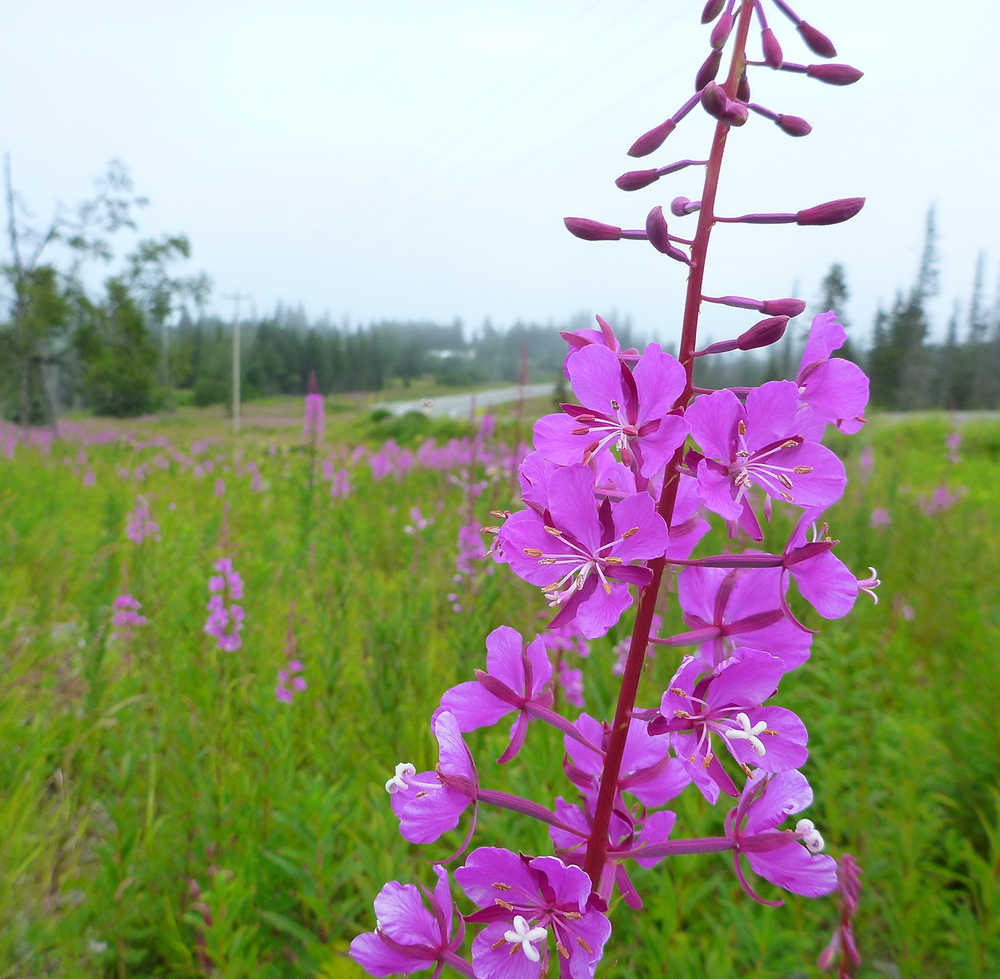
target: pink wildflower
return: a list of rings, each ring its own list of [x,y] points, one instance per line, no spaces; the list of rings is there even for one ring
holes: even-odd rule
[[[946,442],[948,449],[948,458],[951,463],[956,464],[960,462],[959,450],[962,440],[961,432],[953,431],[947,437]]]
[[[296,659],[288,661],[286,669],[279,670],[275,693],[276,698],[280,701],[287,703],[292,703],[295,692],[301,692],[307,689],[307,684],[304,678],[300,675],[303,669],[302,662]]]
[[[151,538],[159,540],[160,536],[158,524],[152,520],[148,500],[143,496],[139,496],[134,509],[129,515],[126,528],[126,536],[136,544],[140,544],[145,540]]]
[[[240,648],[242,644],[240,634],[245,615],[242,606],[234,603],[243,597],[243,585],[241,576],[233,569],[231,558],[222,558],[213,567],[217,574],[210,577],[208,585],[211,596],[207,606],[209,614],[202,631],[216,638],[219,650],[232,652]],[[231,603],[226,606],[226,596]]]
[[[138,613],[142,605],[129,594],[123,594],[115,598],[113,605],[112,624],[116,631],[111,634],[110,639],[129,644],[133,637],[135,628],[146,624],[147,618]]]

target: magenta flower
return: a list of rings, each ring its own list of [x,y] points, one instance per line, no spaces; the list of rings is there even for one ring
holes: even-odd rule
[[[474,974],[481,979],[532,979],[547,973],[550,953],[547,939],[551,929],[559,956],[560,974],[578,979],[593,977],[611,930],[602,902],[591,894],[590,878],[578,867],[568,866],[555,856],[529,858],[501,848],[481,847],[472,852],[455,874],[456,882],[481,910],[466,916],[468,922],[488,924],[472,943]]]
[[[598,314],[596,319],[600,330],[584,329],[570,332],[562,330],[560,334],[567,343],[571,353],[581,350],[592,344],[602,345],[612,352],[625,363],[634,363],[639,359],[640,355],[638,350],[634,347],[623,350],[610,325]]]
[[[803,507],[827,507],[842,495],[846,479],[843,465],[834,453],[817,442],[808,441],[801,431],[802,423],[798,416],[798,391],[794,383],[775,380],[749,392],[745,408],[733,392],[724,390],[698,397],[685,413],[693,436],[705,453],[697,468],[699,494],[707,507],[727,520],[740,520],[751,488],[758,485],[769,496]]]
[[[873,528],[880,528],[889,526],[891,523],[891,513],[885,508],[878,507],[873,509],[870,520],[870,526]]]
[[[148,500],[143,496],[139,496],[133,510],[128,516],[126,528],[126,536],[135,543],[140,544],[145,540],[151,538],[160,540],[159,526],[152,518]]]
[[[863,448],[859,455],[858,461],[859,467],[859,471],[862,482],[866,482],[870,476],[874,466],[874,455],[872,446],[869,445]]]
[[[658,807],[680,794],[691,780],[682,763],[669,755],[670,737],[662,733],[654,736],[644,721],[631,718],[617,785],[618,791],[632,794],[645,806]],[[582,736],[582,740],[565,735],[564,744],[568,759],[565,765],[568,777],[581,791],[590,803],[596,802],[604,757],[584,742],[603,748],[608,734],[607,728],[585,712],[572,724]]]
[[[860,592],[868,594],[877,605],[878,599],[874,589],[881,583],[874,568],[869,568],[869,578],[859,579],[833,554],[832,548],[837,542],[828,537],[826,524],[817,529],[816,523],[821,511],[806,511],[800,519],[785,549],[784,567],[796,582],[802,595],[823,618],[832,619],[843,617],[852,609]],[[786,612],[792,615],[785,603]]]
[[[583,675],[582,670],[570,666],[566,660],[561,658],[557,661],[556,679],[568,702],[581,709],[585,705]]]
[[[655,343],[650,343],[632,371],[609,348],[595,344],[587,345],[569,357],[566,366],[574,391],[583,405],[562,405],[565,414],[546,415],[534,426],[534,445],[546,458],[561,465],[584,463],[606,448],[617,448],[624,463],[647,479],[660,471],[687,435],[688,427],[681,416],[670,413],[685,387],[685,373],[679,362]]]
[[[950,491],[946,484],[942,483],[927,497],[921,497],[917,503],[926,516],[933,516],[949,508],[962,499],[968,492],[965,487],[960,487],[954,494]]]
[[[409,515],[412,523],[404,526],[403,531],[410,535],[414,535],[424,530],[434,522],[423,516],[418,508],[414,506],[410,508]]]
[[[738,879],[749,896],[761,903],[776,905],[784,902],[766,901],[754,893],[744,875],[740,861],[741,855],[746,858],[754,872],[778,887],[808,897],[818,897],[831,893],[837,886],[836,863],[832,857],[820,854],[824,846],[822,837],[809,819],[799,820],[794,831],[783,831],[774,829],[788,816],[800,812],[811,804],[813,796],[805,777],[799,771],[788,771],[772,776],[758,770],[747,781],[738,804],[726,817],[726,836],[734,843],[733,860]]]
[[[672,560],[686,560],[700,541],[710,529],[710,524],[700,516],[703,511],[701,500],[697,492],[697,480],[693,477],[681,474],[678,478],[674,507],[672,512],[666,556]],[[604,453],[591,460],[590,467],[595,473],[595,490],[598,496],[615,501],[635,494],[638,490],[635,473],[614,459],[610,453]],[[655,500],[659,499],[662,487],[662,473],[658,473],[650,480],[645,488]]]
[[[314,370],[309,372],[307,393],[305,399],[305,406],[303,436],[307,439],[317,439],[322,437],[324,425],[324,412],[323,397],[319,390]]]
[[[947,436],[946,441],[949,461],[954,464],[958,464],[960,460],[959,450],[962,442],[962,434],[957,431],[953,431]]]
[[[286,669],[279,670],[275,693],[276,698],[280,701],[287,703],[292,703],[294,696],[294,692],[301,692],[307,689],[307,684],[304,678],[300,674],[303,669],[302,662],[296,659],[288,661]]]
[[[129,594],[123,594],[115,598],[113,605],[112,624],[115,630],[111,635],[109,639],[128,643],[133,639],[135,628],[147,624],[147,618],[139,613],[141,605],[136,599]]]
[[[808,737],[804,724],[792,711],[776,706],[761,706],[776,690],[785,667],[781,661],[765,652],[746,649],[716,668],[709,677],[698,680],[705,667],[696,657],[685,657],[662,697],[659,714],[649,725],[650,734],[671,733],[673,750],[693,765],[699,765],[714,775],[712,764],[715,760],[713,736],[719,739],[737,762],[749,773],[750,765],[772,773],[793,769],[805,763],[808,756],[806,745]],[[730,779],[722,772],[724,779],[719,786],[725,791],[729,791]]]
[[[865,420],[863,416],[869,397],[869,379],[857,365],[842,358],[831,358],[831,353],[846,343],[846,332],[832,311],[818,315],[813,319],[796,380],[804,413],[818,424],[813,436],[818,440],[827,423],[833,423],[844,433],[855,433],[863,427]]]
[[[447,872],[441,865],[434,865],[433,870],[438,879],[432,893],[424,892],[430,904],[430,911],[425,905],[421,890],[413,885],[391,881],[384,886],[374,900],[377,925],[375,931],[357,936],[350,944],[349,955],[371,975],[380,977],[398,974],[408,974],[437,965],[433,976],[439,975],[443,964],[464,964],[457,954],[464,937],[464,925],[460,917],[458,933],[452,934],[453,908]]]
[[[672,645],[698,644],[698,655],[709,670],[733,655],[739,647],[765,650],[782,661],[786,672],[804,663],[809,657],[811,634],[795,624],[784,612],[784,591],[787,587],[782,568],[725,569],[692,566],[683,569],[678,578],[678,600],[691,631],[660,641]]]
[[[652,576],[648,569],[627,562],[663,555],[668,542],[668,531],[649,494],[636,494],[613,505],[607,498],[598,508],[594,494],[594,474],[584,466],[573,466],[553,471],[546,484],[548,507],[540,513],[533,507],[509,516],[499,533],[500,555],[520,577],[543,588],[551,607],[563,607],[550,625],[557,628],[574,620],[586,638],[591,639],[604,635],[633,601],[627,584],[646,585]]]
[[[434,716],[431,726],[439,745],[439,761],[434,771],[417,772],[411,763],[398,763],[394,774],[384,785],[390,795],[392,808],[400,822],[400,831],[404,838],[414,843],[430,843],[457,826],[461,816],[470,803],[475,802],[478,786],[478,777],[472,757],[462,738],[458,722],[454,714],[440,709]]]
[[[524,743],[532,707],[546,709],[553,703],[553,697],[549,685],[552,673],[552,667],[545,650],[544,640],[538,636],[525,648],[521,635],[509,626],[500,626],[487,636],[487,672],[476,670],[477,680],[459,684],[445,692],[441,699],[441,709],[450,712],[456,720],[460,731],[465,732],[492,725],[512,711],[517,711],[508,746],[497,762],[503,763],[515,757]]]
[[[650,868],[663,859],[663,854],[643,855],[646,849],[666,843],[676,821],[676,814],[668,810],[660,810],[651,813],[641,806],[630,809],[619,794],[616,800],[608,831],[607,861],[602,872],[598,893],[606,900],[616,886],[629,909],[640,910],[644,905],[622,862],[634,858],[641,867]],[[578,866],[583,864],[586,842],[592,832],[595,797],[584,800],[585,809],[557,797],[554,811],[565,829],[554,825],[550,827],[550,835],[557,852],[564,861]]]
[[[243,608],[234,602],[243,597],[243,584],[241,576],[233,568],[231,558],[221,558],[213,567],[217,574],[210,577],[208,585],[211,596],[207,606],[209,614],[202,631],[216,638],[219,650],[231,652],[240,648],[242,644],[240,634],[245,616]],[[230,603],[226,605],[227,597]]]

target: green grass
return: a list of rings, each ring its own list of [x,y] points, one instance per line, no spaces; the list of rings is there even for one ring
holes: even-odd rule
[[[84,449],[96,483],[83,487],[76,446],[56,442],[49,455],[21,447],[0,469],[0,876],[0,976],[357,976],[361,972],[343,955],[352,936],[375,925],[370,900],[386,880],[430,882],[427,860],[452,852],[460,833],[422,849],[401,840],[382,785],[399,759],[429,767],[435,760],[427,724],[442,691],[484,664],[484,636],[501,623],[531,634],[544,622],[539,594],[502,568],[477,575],[457,615],[448,601],[464,494],[439,471],[416,468],[400,480],[373,480],[366,464],[353,469],[354,494],[332,501],[321,478],[310,495],[309,463],[298,425],[255,421],[247,424],[241,451],[259,466],[267,488],[252,493],[249,476],[234,474],[224,414],[183,409],[166,420],[130,427],[141,438],[164,434],[179,450],[208,435],[217,470],[198,479],[172,461],[139,484],[116,475],[166,451],[117,443]],[[778,701],[801,715],[811,731],[808,776],[817,796],[810,813],[834,853],[853,852],[865,872],[857,932],[866,975],[975,977],[1000,974],[1000,762],[997,580],[1000,576],[1000,425],[986,421],[965,425],[959,465],[946,460],[947,417],[875,423],[859,436],[834,440],[853,480],[830,518],[840,557],[859,572],[874,564],[883,580],[878,607],[862,597],[850,618],[829,624],[796,607],[819,632],[809,665],[785,678]],[[691,856],[632,873],[647,910],[612,909],[614,932],[600,976],[808,976],[836,921],[835,902],[790,898],[782,910],[755,905],[740,891],[725,856]],[[561,771],[561,740],[551,731],[533,729],[520,759],[501,773],[492,763],[505,740],[503,726],[468,737],[485,784],[550,802],[572,790]],[[226,655],[202,632],[212,563],[229,553],[245,581],[243,649]],[[606,717],[615,697],[611,647],[630,625],[629,615],[584,663],[589,712]],[[476,842],[545,852],[546,832],[504,813],[484,812]],[[326,454],[381,435],[367,410],[327,414]],[[291,615],[308,688],[287,706],[273,696]],[[128,649],[110,639],[111,602],[124,591],[137,596],[149,621]],[[678,800],[675,836],[717,834],[720,813],[687,793]],[[139,492],[147,496],[162,539],[135,545],[124,537],[125,520]],[[498,473],[474,508],[477,521],[514,502],[509,474]],[[643,677],[643,704],[655,702],[676,661],[661,651]],[[918,503],[941,483],[967,492],[950,508],[928,517]],[[302,409],[284,403],[248,407],[248,418],[281,419]],[[422,535],[402,532],[414,504],[434,521]],[[866,444],[875,450],[872,476],[861,479],[857,459]],[[889,528],[869,526],[874,506],[891,511]],[[779,548],[790,521],[777,519],[771,543]],[[500,429],[512,438],[517,422],[509,414]],[[213,494],[217,475],[226,481],[224,501]],[[460,434],[434,428],[414,436]]]

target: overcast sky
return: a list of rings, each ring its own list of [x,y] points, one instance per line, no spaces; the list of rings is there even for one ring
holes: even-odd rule
[[[689,92],[708,47],[699,0],[559,0],[481,4],[451,0],[239,0],[175,0],[164,4],[116,0],[38,0],[7,8],[0,46],[0,90],[5,92],[2,147],[11,153],[16,186],[41,221],[58,201],[80,201],[111,157],[121,158],[152,205],[142,213],[143,233],[185,232],[193,244],[192,271],[204,270],[215,280],[214,310],[229,313],[221,294],[248,292],[262,313],[281,300],[354,322],[386,317],[466,321],[561,320],[576,311],[631,314],[641,337],[673,338],[679,329],[685,270],[641,242],[583,243],[563,230],[562,216],[577,215],[640,228],[649,208],[679,195],[698,197],[700,170],[683,171],[635,194],[618,192],[612,181],[623,170],[706,156],[711,129],[699,108],[647,163],[624,154],[635,137],[673,113]],[[706,286],[711,291],[771,298],[797,293],[812,300],[831,261],[844,262],[852,295],[847,313],[861,336],[867,334],[875,308],[912,283],[918,265],[927,206],[936,204],[942,261],[941,295],[935,307],[941,329],[955,297],[967,304],[977,251],[988,251],[987,295],[992,302],[1000,269],[1000,134],[996,64],[989,55],[1000,29],[997,4],[982,0],[945,5],[803,0],[799,13],[835,40],[838,57],[865,70],[863,81],[845,89],[759,68],[751,76],[754,100],[813,123],[810,137],[794,140],[758,116],[730,137],[717,211],[795,210],[838,197],[867,196],[860,217],[834,228],[719,226],[713,235]],[[816,62],[773,4],[767,13],[791,61]],[[751,320],[735,311],[708,324],[716,337]],[[694,229],[693,217],[670,223],[675,234]]]

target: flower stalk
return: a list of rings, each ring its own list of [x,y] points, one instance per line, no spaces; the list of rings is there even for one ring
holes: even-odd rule
[[[630,643],[602,774],[595,815],[584,867],[596,889],[600,881],[607,853],[608,834],[629,723],[634,708],[666,559],[661,557],[649,562],[652,579],[642,592]],[[686,294],[678,359],[685,372],[685,386],[674,407],[685,408],[693,392],[693,369],[705,267],[724,152],[730,125],[721,119],[716,124],[706,172],[696,232],[691,250],[691,263]],[[753,10],[753,0],[742,0],[736,28],[736,35],[728,74],[723,88],[730,98],[734,97],[739,79],[746,67],[745,49]],[[678,484],[678,471],[683,458],[683,447],[678,447],[666,468],[658,511],[669,528],[673,514]]]

